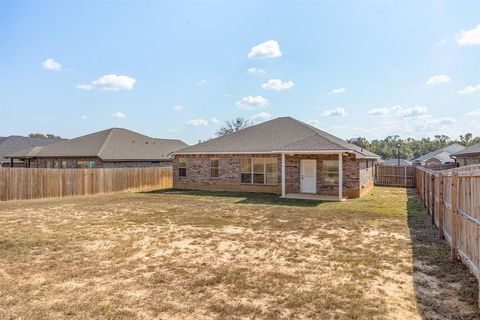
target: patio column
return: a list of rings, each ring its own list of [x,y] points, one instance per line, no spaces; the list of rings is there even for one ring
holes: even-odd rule
[[[342,153],[340,153],[338,158],[339,166],[339,201],[342,201],[343,195],[343,157]]]
[[[282,178],[281,183],[282,193],[282,197],[285,197],[286,193],[285,182],[285,153],[282,153],[281,156],[281,174]]]

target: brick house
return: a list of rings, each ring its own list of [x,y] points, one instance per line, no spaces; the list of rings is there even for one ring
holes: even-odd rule
[[[374,175],[374,166],[379,158],[377,155],[309,125],[289,117],[281,117],[233,133],[176,151],[173,155],[174,189],[192,189],[264,192],[280,194],[287,198],[301,198],[331,200],[359,197],[366,193],[373,187]]]
[[[451,156],[453,154],[462,150],[465,148],[462,144],[454,143],[447,146],[433,151],[421,156],[415,158],[411,160],[413,165],[424,166],[429,167],[427,166],[432,166],[450,163],[454,163],[455,161]]]
[[[480,143],[479,143],[472,145],[458,152],[452,154],[453,158],[454,156],[457,162],[458,162],[460,166],[464,166],[476,164],[480,164]]]
[[[179,140],[153,138],[125,129],[114,128],[41,147],[29,148],[7,155],[7,158],[23,160],[27,167],[44,168],[105,168],[171,166],[172,162],[169,154],[188,145]]]
[[[59,142],[63,140],[58,138],[34,138],[30,137],[16,136],[12,135],[7,137],[0,137],[0,167],[21,167],[26,166],[24,162],[17,159],[13,160],[4,157],[10,154],[26,149],[31,149],[38,146],[44,146]]]

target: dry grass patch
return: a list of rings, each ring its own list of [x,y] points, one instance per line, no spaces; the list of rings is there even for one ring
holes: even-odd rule
[[[399,189],[378,188],[366,197],[341,203],[322,203],[278,199],[273,195],[195,192],[124,193],[115,195],[0,203],[0,318],[147,319],[435,319],[449,318],[474,319],[479,317],[475,307],[477,286],[462,264],[448,262],[448,247],[437,239],[436,234],[414,193]]]

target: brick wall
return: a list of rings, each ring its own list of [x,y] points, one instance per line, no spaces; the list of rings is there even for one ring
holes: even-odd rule
[[[457,162],[458,162],[460,166],[464,166],[476,164],[480,164],[480,155],[478,154],[476,155],[470,155],[460,156],[456,156]]]
[[[252,154],[222,155],[188,155],[176,156],[173,161],[174,188],[183,189],[195,189],[218,190],[264,192],[281,193],[281,155],[263,154],[265,155]],[[343,155],[343,195],[350,197],[358,197],[366,190],[368,191],[373,185],[373,164],[372,160],[369,161],[370,165],[366,167],[366,160],[356,160],[354,155]],[[317,193],[325,195],[338,195],[338,186],[324,185],[322,182],[322,160],[338,160],[338,155],[286,155],[286,193],[300,193],[300,159],[313,159],[317,160]],[[241,183],[241,158],[250,158],[253,157],[273,157],[277,158],[278,167],[277,169],[278,183],[274,185],[245,184]],[[219,161],[219,177],[210,177],[210,159],[217,158]],[[185,178],[178,175],[178,158],[186,158],[187,162],[187,173]],[[360,169],[361,162],[365,165],[365,168]]]
[[[359,185],[360,189],[359,190],[359,195],[361,196],[366,193],[370,191],[374,185],[374,179],[375,171],[374,173],[375,168],[376,160],[365,160],[361,159],[363,160],[358,160],[359,170],[359,174],[360,178]]]
[[[172,165],[171,161],[160,161],[156,162],[148,161],[108,161],[104,162],[98,158],[49,158],[43,158],[41,159],[35,159],[31,160],[30,167],[39,168],[77,168],[77,161],[81,161],[83,167],[88,167],[90,162],[94,162],[94,168],[118,168],[153,167],[163,167]]]
[[[317,194],[328,195],[338,195],[338,186],[326,185],[322,183],[322,160],[338,160],[338,155],[294,155],[292,156],[286,155],[286,193],[300,193],[300,160],[305,159],[312,159],[316,160],[317,176]],[[357,160],[355,160],[355,155],[344,155],[342,160],[343,162],[343,194],[349,197],[358,197],[359,189],[359,173]]]
[[[260,158],[270,157],[277,158],[277,163],[281,164],[281,160],[280,155],[265,154],[267,155],[251,154],[225,155],[220,154],[216,155],[188,155],[176,156],[173,161],[173,174],[174,188],[185,189],[196,189],[219,190],[281,193],[281,186],[279,182],[273,185],[245,184],[241,182],[241,159],[245,158],[262,157]],[[187,173],[185,178],[178,175],[178,158],[187,158]],[[218,177],[211,177],[210,170],[210,161],[213,157],[219,160],[219,168]],[[277,174],[279,180],[281,175],[279,164]]]

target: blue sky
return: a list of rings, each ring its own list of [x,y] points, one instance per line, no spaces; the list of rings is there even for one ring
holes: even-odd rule
[[[394,134],[404,137],[420,137],[447,134],[453,137],[468,131],[480,136],[480,3],[476,1],[282,1],[134,1],[90,1],[79,3],[71,1],[1,1],[0,6],[0,136],[37,132],[52,133],[68,138],[112,127],[125,127],[154,137],[179,138],[189,143],[211,137],[224,121],[241,115],[256,122],[280,116],[291,116],[344,138],[356,137],[379,138]]]

